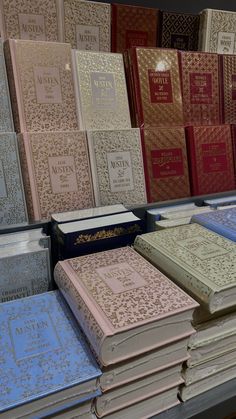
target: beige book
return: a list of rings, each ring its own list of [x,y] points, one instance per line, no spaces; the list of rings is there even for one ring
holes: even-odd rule
[[[173,219],[169,219],[165,220],[165,219],[158,221],[155,222],[155,230],[160,230],[177,226],[190,224],[191,220],[191,217],[184,217],[186,218]]]
[[[189,217],[190,218],[195,215],[198,214],[206,213],[212,210],[208,207],[198,207],[200,208],[189,209],[182,211],[176,211],[174,212],[172,211],[161,214],[162,219],[174,220],[178,219],[185,218]]]

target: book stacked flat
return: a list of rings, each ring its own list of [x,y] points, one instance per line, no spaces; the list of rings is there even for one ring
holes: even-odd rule
[[[202,225],[207,228],[231,240],[235,242],[236,240],[236,208],[234,207],[225,209],[212,211],[206,213],[193,216],[192,222]]]
[[[187,400],[218,385],[236,377],[235,336],[236,331],[235,316],[236,306],[235,302],[236,284],[236,252],[235,243],[197,224],[190,225],[177,227],[143,235],[137,237],[134,246],[140,253],[169,276],[200,303],[200,307],[195,310],[193,317],[196,328],[196,334],[191,337],[188,344],[190,357],[187,361],[182,374],[186,384],[181,388],[180,393],[182,400]],[[196,217],[205,217],[201,215]]]
[[[151,416],[179,403],[177,397],[177,390],[182,381],[180,374],[181,365],[187,356],[187,339],[195,331],[191,326],[192,311],[199,305],[135,251],[129,247],[125,247],[71,259],[60,262],[56,265],[54,273],[55,281],[72,310],[87,338],[101,366],[103,374],[100,379],[100,383],[103,393],[95,402],[95,411],[98,417],[113,418],[141,418]]]

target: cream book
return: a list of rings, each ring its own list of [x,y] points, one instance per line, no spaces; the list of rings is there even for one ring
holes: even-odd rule
[[[135,251],[128,247],[124,247],[70,259],[58,263],[54,271],[55,280],[81,326],[100,362],[104,366],[122,361],[190,335],[195,331],[191,328],[192,311],[199,305]]]
[[[165,220],[165,219],[158,221],[155,222],[155,230],[160,230],[177,226],[190,224],[191,220],[191,217],[184,217],[186,218],[168,219]]]
[[[73,55],[74,75],[77,97],[79,125],[88,130],[96,130],[123,129],[131,128],[131,124],[124,67],[123,58],[122,54],[99,52],[94,52],[73,50]]]
[[[150,261],[164,272],[202,304],[211,314],[226,308],[231,307],[236,305],[236,248],[233,242],[196,224],[189,224],[191,225],[181,226],[145,234],[137,237],[134,244],[134,248]]]
[[[161,213],[161,218],[167,220],[173,220],[180,219],[188,217],[190,217],[190,218],[195,215],[205,213],[209,213],[212,209],[208,207],[199,207],[192,209],[188,209],[181,211],[171,211],[171,207],[170,210],[170,212],[167,211],[162,214]]]
[[[91,168],[96,206],[116,204],[120,203],[127,205],[143,204],[147,202],[144,173],[141,142],[139,129],[134,128],[125,130],[87,131]]]

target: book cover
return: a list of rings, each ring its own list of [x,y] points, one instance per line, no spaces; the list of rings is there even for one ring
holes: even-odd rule
[[[219,63],[217,54],[200,52],[190,52],[184,51],[179,53],[182,78],[183,109],[185,125],[216,125],[221,123],[221,109],[219,85],[221,80],[219,74]]]
[[[18,136],[23,178],[24,182],[29,218],[32,220],[50,219],[51,214],[57,211],[69,211],[81,208],[93,207],[93,196],[86,137],[84,131],[68,131],[66,132],[25,133]]]
[[[23,184],[21,174],[20,161],[19,163],[18,150],[16,136],[14,133],[0,133],[0,226],[15,224],[27,223],[28,217],[26,208]]]
[[[100,51],[105,51],[109,52],[111,48],[111,35],[110,31],[111,13],[111,5],[109,4],[90,1],[76,0],[64,0],[62,5],[63,21],[63,42],[71,43],[71,47],[79,50]]]
[[[2,39],[5,40],[10,38],[15,39],[22,39],[40,41],[58,41],[59,31],[59,27],[58,0],[44,0],[39,2],[30,0],[21,0],[20,2],[15,0],[1,0],[0,5],[0,13],[1,35]]]
[[[112,4],[112,51],[115,52],[122,53],[126,50],[134,46],[147,47],[156,47],[159,25],[159,9],[136,6],[121,4]]]
[[[190,179],[191,185],[192,195],[208,194],[222,192],[235,189],[234,168],[232,142],[230,126],[228,125],[219,125],[217,126],[202,126],[188,127],[186,132],[187,136],[187,144],[189,160]]]
[[[173,49],[192,51],[198,50],[198,43],[199,21],[199,16],[193,14],[172,12],[168,11],[162,11],[161,16],[161,34],[160,39],[159,46],[163,48],[175,48]]]
[[[235,55],[219,55],[220,65],[221,77],[221,81],[220,88],[221,86],[222,116],[222,122],[228,124],[232,124],[236,123],[236,119],[235,115],[236,111],[236,59]]]
[[[75,82],[77,95],[78,115],[80,122],[80,126],[87,130],[112,129],[131,128],[130,116],[123,60],[122,54],[115,54],[103,52],[74,51],[73,58]]]
[[[8,82],[5,63],[3,47],[3,43],[0,40],[0,89],[1,93],[0,98],[0,132],[14,132],[12,113],[11,109],[11,105],[9,93]]]
[[[192,222],[202,225],[211,230],[233,241],[236,241],[236,207],[231,209],[219,210],[212,211],[208,213],[196,215],[192,217]]]
[[[130,67],[134,84],[136,120],[137,126],[146,128],[166,126],[167,127],[183,125],[183,109],[178,54],[177,50],[154,48],[141,48],[137,47],[130,50]]]
[[[135,356],[192,334],[193,330],[190,324],[193,310],[198,304],[181,290],[171,281],[131,248],[125,247],[71,259],[58,263],[54,271],[55,280],[75,315],[102,365],[109,365]]]
[[[78,128],[73,80],[71,66],[71,48],[69,44],[51,42],[20,40],[14,40],[10,39],[5,44],[5,52],[12,106],[13,115],[16,132],[32,132],[76,130]]]
[[[4,366],[0,373],[0,384],[1,392],[0,411],[2,412],[12,409],[12,418],[17,411],[17,407],[25,403],[24,409],[32,414],[35,410],[34,405],[37,399],[41,399],[41,407],[49,407],[49,413],[54,409],[57,402],[63,401],[62,406],[72,400],[78,404],[97,395],[97,386],[94,381],[101,373],[96,364],[84,341],[78,326],[72,314],[59,291],[55,291],[7,303],[1,304],[0,313],[1,358]],[[70,390],[70,397],[65,397],[64,390]],[[58,392],[54,399],[50,401],[50,394]]]
[[[235,306],[236,278],[236,266],[235,257],[236,253],[235,244],[231,241],[197,224],[191,224],[189,225],[176,227],[139,236],[135,239],[134,248],[168,275],[196,299],[212,314],[218,311]]]
[[[142,141],[145,173],[148,201],[149,202],[155,202],[186,197],[190,196],[190,190],[187,155],[185,135],[185,131],[183,127],[177,127],[173,128],[159,128],[158,130],[154,128],[145,128],[141,130]]]
[[[87,131],[90,160],[96,206],[116,204],[120,203],[131,206],[137,204],[142,204],[146,203],[146,193],[140,132],[138,128],[123,130]]]

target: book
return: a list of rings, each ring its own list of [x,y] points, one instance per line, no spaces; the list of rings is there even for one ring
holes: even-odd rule
[[[32,220],[50,219],[51,214],[57,211],[73,210],[93,206],[93,196],[86,137],[83,131],[67,131],[63,132],[31,133],[25,133],[18,136],[19,142],[20,155],[22,163],[22,171],[26,193],[26,197],[29,217]]]
[[[177,50],[156,48],[143,48],[138,47],[131,48],[129,62],[134,88],[135,117],[137,126],[146,128],[159,127],[170,127],[183,125],[183,109],[178,54]]]
[[[42,241],[45,242],[45,239],[48,239],[49,242],[49,237],[44,233],[42,229],[38,228],[34,228],[36,229],[29,229],[22,231],[18,231],[11,233],[5,233],[0,235],[0,246],[4,246],[9,244],[13,244],[21,242],[25,242],[43,239]]]
[[[189,208],[177,211],[166,211],[161,214],[161,219],[166,220],[177,220],[189,217],[189,218],[199,214],[201,214],[210,213],[208,212],[213,210],[212,209],[207,207],[199,207],[195,206],[197,207],[192,209]]]
[[[3,43],[4,42],[0,41],[0,87],[2,94],[1,92],[0,101],[0,132],[12,132],[14,131],[13,122],[9,92],[8,81],[7,77],[5,61],[3,47]]]
[[[60,24],[59,19],[58,0],[44,0],[39,3],[34,1],[26,0],[19,1],[1,0],[0,5],[0,16],[1,36],[3,40],[11,38],[14,39],[22,39],[40,41],[59,41],[59,30]]]
[[[221,123],[221,106],[219,84],[220,86],[219,64],[218,55],[212,53],[179,51],[182,80],[183,105],[184,121],[185,125],[217,125]]]
[[[72,314],[59,291],[55,291],[7,303],[1,304],[0,316],[1,354],[4,366],[1,370],[1,395],[0,410],[3,415],[9,413],[14,417],[20,417],[24,411],[23,417],[29,414],[35,417],[44,414],[44,408],[49,415],[68,406],[78,405],[99,395],[97,380],[101,373],[83,338],[80,330]],[[8,392],[4,391],[7,385]]]
[[[222,118],[222,122],[228,124],[232,124],[236,123],[236,119],[235,115],[236,109],[235,101],[236,97],[236,63],[235,56],[233,55],[224,54],[219,56],[221,81],[220,85],[221,91],[221,98]]]
[[[78,129],[74,88],[71,66],[71,47],[67,44],[52,42],[21,40],[16,40],[10,39],[4,44],[6,61],[14,122],[16,132],[36,132],[57,131],[74,130]]]
[[[87,132],[92,175],[94,191],[95,201],[96,206],[116,204],[121,203],[128,206],[147,203],[141,142],[139,129],[118,129],[120,130],[90,131]]]
[[[54,277],[57,284],[70,306],[86,335],[101,364],[105,366],[125,360],[183,338],[192,334],[191,319],[193,310],[198,304],[180,289],[135,251],[131,248],[125,247],[58,262],[54,271]]]
[[[234,125],[231,125],[232,142],[233,154],[234,171],[235,175],[235,185],[236,183],[236,125],[232,124]]]
[[[112,4],[112,51],[115,52],[122,53],[126,50],[134,46],[147,47],[156,47],[159,25],[159,9],[123,4]]]
[[[235,41],[236,33],[235,27],[236,21],[236,13],[232,11],[219,10],[213,9],[204,9],[200,14],[199,42],[199,50],[207,52],[215,52],[221,54],[234,54],[236,51]]]
[[[233,241],[236,241],[236,208],[228,208],[230,209],[217,210],[204,214],[199,214],[192,217],[192,222],[202,225],[211,230]]]
[[[89,1],[77,0],[64,0],[61,5],[63,26],[63,32],[61,41],[71,44],[71,47],[79,50],[100,51],[105,51],[109,52],[111,48],[111,35],[110,31],[111,13],[111,8],[110,4]]]
[[[204,204],[214,208],[218,208],[218,206],[223,206],[233,204],[231,205],[236,204],[236,195],[231,195],[227,196],[221,197],[209,199],[204,200]]]
[[[128,100],[124,68],[124,64],[122,55],[103,52],[94,52],[73,50],[74,77],[77,96],[77,107],[80,126],[87,130],[98,130],[121,129],[119,128],[127,129],[131,128],[131,124]]]
[[[155,230],[155,222],[161,220],[161,214],[166,213],[164,212],[179,211],[197,208],[196,207],[196,204],[192,202],[185,202],[180,200],[180,202],[178,199],[178,202],[174,204],[172,202],[167,205],[163,204],[162,207],[160,202],[159,206],[155,208],[151,208],[146,210],[146,215],[147,231],[150,232]]]
[[[78,221],[84,219],[88,219],[102,216],[111,215],[116,213],[120,213],[128,211],[128,210],[124,205],[120,204],[113,204],[115,205],[99,206],[101,207],[91,208],[87,208],[79,210],[56,213],[55,213],[51,215],[51,219],[52,223],[57,224],[55,223],[59,224],[67,222]]]
[[[186,225],[190,223],[191,221],[191,217],[184,217],[186,218],[172,219],[166,219],[158,221],[155,222],[155,230],[162,230],[162,229],[174,227],[182,225]]]
[[[200,20],[198,15],[187,13],[181,13],[166,11],[161,11],[161,34],[160,39],[159,46],[163,48],[172,48],[180,50],[184,50],[193,51],[198,50],[198,43],[199,21]]]
[[[5,226],[8,225],[27,223],[28,219],[27,211],[25,201],[24,191],[20,166],[16,136],[14,133],[0,133],[0,229]]]
[[[187,144],[189,159],[190,181],[191,185],[192,195],[198,195],[222,192],[235,189],[234,167],[231,132],[229,125],[220,125],[216,126],[203,126],[187,127]]]
[[[212,314],[224,309],[235,306],[235,301],[234,294],[236,290],[236,267],[235,256],[236,250],[233,242],[196,224],[176,227],[139,236],[135,239],[134,248],[170,277],[175,282],[183,288],[205,307],[208,312]]]
[[[173,128],[159,128],[158,130],[154,128],[141,129],[144,163],[146,184],[147,190],[148,202],[155,202],[164,200],[181,198],[190,196],[190,190],[187,155],[185,136],[185,131],[183,127],[177,127]]]
[[[53,415],[54,418],[56,414],[56,419],[96,419],[96,415],[92,412],[93,408],[93,401],[90,400],[89,402],[85,402],[78,405],[73,406],[66,409],[61,410],[57,410]],[[44,414],[47,415],[48,410],[44,410]],[[37,416],[37,419],[39,419],[39,416]],[[29,419],[28,416],[25,418]]]

